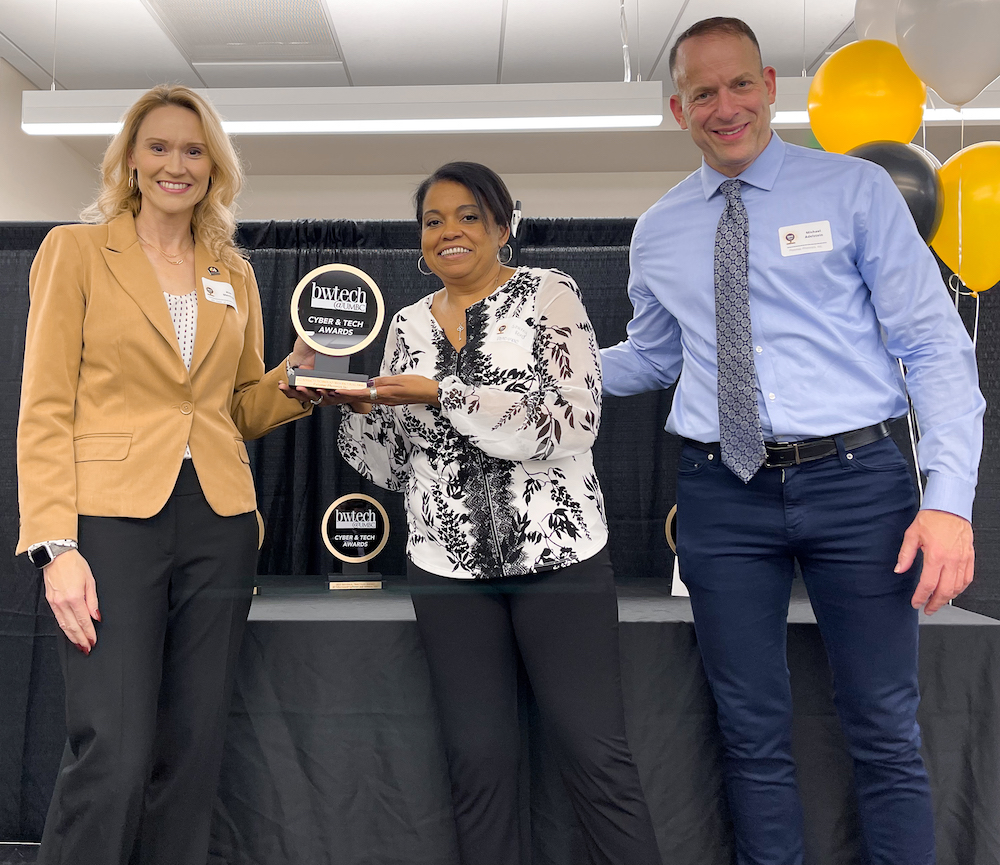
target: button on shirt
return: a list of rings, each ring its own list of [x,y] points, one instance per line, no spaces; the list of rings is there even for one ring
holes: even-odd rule
[[[828,436],[906,414],[908,389],[920,422],[919,465],[928,478],[923,506],[970,518],[982,443],[984,401],[979,390],[974,348],[943,284],[934,258],[919,236],[901,196],[884,169],[864,160],[788,145],[773,134],[767,147],[739,177],[749,221],[749,270],[751,321],[761,423],[766,440],[788,441]],[[718,187],[728,178],[704,164],[638,219],[631,244],[629,294],[635,310],[626,341],[602,351],[605,393],[624,396],[678,384],[666,430],[702,442],[718,442],[717,365],[712,245],[725,200]],[[805,228],[816,241],[804,251],[793,241],[805,237]],[[895,358],[900,358],[908,369],[905,387]]]

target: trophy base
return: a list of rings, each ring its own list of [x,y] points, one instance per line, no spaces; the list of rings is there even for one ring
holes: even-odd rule
[[[340,373],[328,376],[315,370],[292,370],[288,383],[291,388],[299,386],[332,390],[345,389],[364,389],[370,376],[362,374]]]
[[[383,588],[383,581],[379,579],[358,580],[346,579],[329,580],[328,587],[329,590],[380,590]]]
[[[329,590],[359,589],[383,589],[383,582],[380,573],[369,571],[367,563],[344,562],[340,573],[332,573],[328,574],[329,581],[328,586]]]
[[[333,356],[317,354],[315,358],[315,369],[296,368],[291,370],[288,383],[290,387],[300,386],[333,390],[340,389],[364,389],[367,385],[369,375],[349,372],[350,358],[345,356]]]

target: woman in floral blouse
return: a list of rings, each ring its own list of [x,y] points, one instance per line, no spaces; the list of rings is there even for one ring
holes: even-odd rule
[[[338,443],[345,460],[376,484],[405,493],[408,518],[408,577],[444,733],[461,858],[464,865],[516,865],[520,860],[517,781],[520,750],[516,674],[521,656],[594,863],[628,865],[660,864],[653,828],[625,735],[618,655],[617,609],[602,496],[590,456],[601,412],[601,371],[594,333],[573,278],[554,270],[507,267],[512,199],[499,176],[476,163],[450,163],[423,182],[415,196],[424,263],[444,287],[397,313],[390,326],[380,375],[362,391],[339,390],[329,397],[346,405]]]

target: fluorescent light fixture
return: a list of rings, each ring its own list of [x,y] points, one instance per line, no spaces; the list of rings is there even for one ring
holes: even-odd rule
[[[1000,124],[1000,78],[960,112],[952,107],[933,107],[941,104],[941,100],[931,90],[928,95],[930,106],[924,109],[924,121],[929,125],[946,125],[957,126],[963,119],[967,124],[988,125]],[[772,119],[772,126],[780,128],[808,128],[810,124],[807,108],[809,91],[812,79],[801,77],[782,77],[777,79],[777,96]]]
[[[950,108],[924,108],[924,121],[932,125],[958,125],[964,117],[965,123],[982,124],[989,124],[1000,123],[1000,107],[991,108],[987,107],[967,108],[960,111]],[[777,111],[772,119],[772,126],[791,128],[805,128],[810,125],[808,111]]]
[[[657,128],[663,120],[662,84],[658,81],[544,84],[299,88],[232,88],[203,90],[223,117],[226,131],[236,134],[266,134],[411,133]],[[144,90],[82,91],[23,91],[21,128],[30,135],[112,135],[120,128],[120,118]]]
[[[965,107],[961,111],[950,108],[926,108],[924,112],[924,119],[927,123],[938,124],[956,125],[963,119],[967,122],[980,123],[1000,122],[1000,107]]]
[[[771,121],[772,126],[781,127],[809,127],[809,118],[808,111],[785,111],[776,111]]]

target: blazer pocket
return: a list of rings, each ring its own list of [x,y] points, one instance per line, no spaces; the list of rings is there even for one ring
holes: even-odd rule
[[[129,453],[132,436],[131,434],[123,433],[119,434],[90,434],[74,438],[75,462],[96,461],[120,461],[125,459]]]
[[[242,462],[248,465],[250,464],[250,458],[245,443],[242,439],[236,439],[236,445],[239,456]]]

